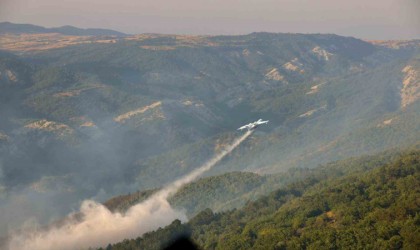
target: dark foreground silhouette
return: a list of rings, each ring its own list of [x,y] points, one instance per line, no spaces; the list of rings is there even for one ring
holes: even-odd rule
[[[199,248],[187,237],[181,237],[179,238],[163,249],[166,250],[180,250],[178,249],[187,250],[199,250]]]

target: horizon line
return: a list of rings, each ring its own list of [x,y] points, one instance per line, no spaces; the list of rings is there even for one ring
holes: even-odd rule
[[[37,24],[29,23],[17,23],[9,21],[0,21],[0,24],[7,23],[15,25],[30,25],[39,27],[47,29],[56,29],[66,27],[70,27],[83,30],[107,30],[120,33],[126,36],[145,35],[151,35],[174,36],[200,36],[207,37],[230,36],[244,36],[251,35],[256,33],[279,34],[285,34],[308,35],[335,35],[337,36],[353,38],[365,41],[411,41],[420,40],[420,37],[416,38],[403,38],[399,39],[387,38],[383,39],[371,38],[365,38],[359,37],[352,35],[347,35],[335,33],[326,33],[318,32],[320,33],[304,32],[293,32],[289,31],[285,32],[263,31],[255,31],[243,33],[236,33],[232,32],[231,34],[227,33],[214,34],[192,33],[163,33],[155,32],[133,33],[128,33],[116,29],[100,27],[83,27],[76,26],[69,24],[58,26],[46,26]],[[20,34],[28,34],[23,32]],[[7,32],[3,34],[8,34]],[[41,32],[37,34],[42,34]]]

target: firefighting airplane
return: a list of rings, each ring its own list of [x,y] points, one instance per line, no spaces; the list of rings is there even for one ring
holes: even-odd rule
[[[266,124],[270,121],[266,120],[268,121],[262,121],[262,119],[259,119],[259,120],[248,124],[243,126],[237,129],[240,130],[246,129],[251,130],[253,130],[259,126],[259,125]]]

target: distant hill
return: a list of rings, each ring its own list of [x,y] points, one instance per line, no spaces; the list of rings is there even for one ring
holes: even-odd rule
[[[40,26],[29,24],[18,24],[7,22],[0,22],[0,34],[19,34],[26,33],[30,34],[47,33],[59,33],[64,35],[81,36],[127,36],[124,33],[112,30],[106,29],[102,29],[92,28],[84,29],[71,26],[65,26],[53,28],[47,28]]]

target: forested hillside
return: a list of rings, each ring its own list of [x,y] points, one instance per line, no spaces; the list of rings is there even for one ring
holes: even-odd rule
[[[418,249],[420,245],[420,151],[413,150],[398,154],[388,154],[365,158],[362,162],[349,159],[349,164],[335,163],[320,168],[303,180],[295,182],[253,202],[249,202],[243,208],[215,214],[211,209],[204,210],[185,224],[177,220],[168,226],[135,239],[108,246],[107,249],[160,249],[177,237],[183,235],[188,235],[196,243],[204,249],[369,249]]]
[[[395,150],[390,150],[377,155],[357,157],[330,163],[313,169],[309,168],[293,168],[281,173],[263,175],[247,172],[230,172],[225,174],[207,177],[202,178],[183,187],[172,197],[169,200],[172,206],[181,209],[186,209],[187,214],[190,218],[206,208],[210,208],[216,212],[224,211],[235,208],[240,208],[248,201],[258,199],[261,195],[266,195],[273,191],[286,186],[292,183],[304,180],[309,176],[318,180],[323,180],[329,178],[336,178],[347,174],[364,172],[383,165],[399,156],[401,153]],[[117,211],[124,212],[131,206],[136,204],[144,200],[159,189],[152,190],[140,190],[136,192],[125,195],[116,196],[103,203],[112,211]]]

